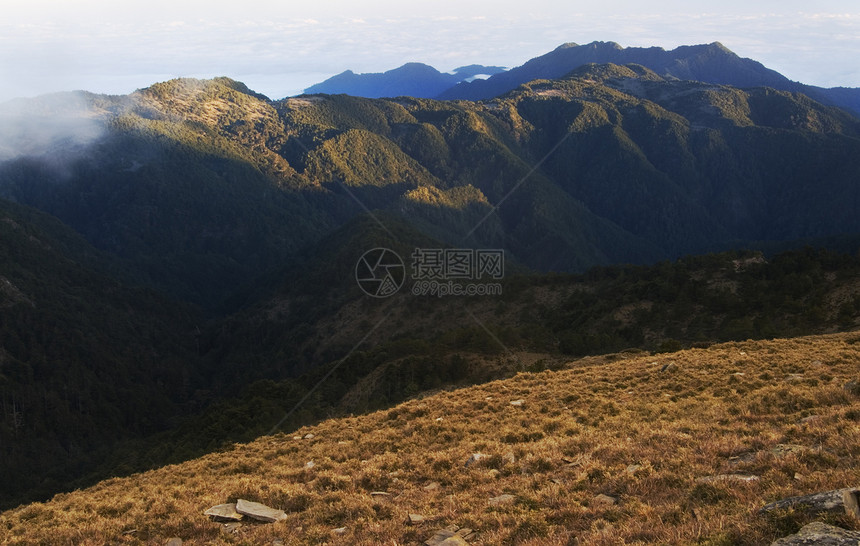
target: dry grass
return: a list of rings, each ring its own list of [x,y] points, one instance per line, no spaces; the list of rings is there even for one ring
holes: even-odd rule
[[[761,505],[783,497],[860,484],[860,396],[843,385],[860,377],[860,335],[854,333],[771,341],[734,343],[664,355],[617,359],[593,358],[572,362],[563,371],[520,374],[511,379],[426,397],[365,416],[333,420],[292,433],[263,438],[230,451],[122,479],[109,480],[87,490],[59,495],[49,502],[25,506],[0,514],[0,541],[4,544],[164,544],[169,537],[181,537],[188,544],[268,544],[278,538],[285,544],[419,544],[450,523],[478,531],[471,544],[563,545],[568,544],[765,544],[800,527],[807,520],[797,514],[756,515]],[[233,534],[201,514],[207,507],[242,497],[286,510],[289,519],[276,524],[244,524]],[[732,473],[755,474],[759,481],[697,483],[697,477]],[[409,512],[424,515],[427,521],[413,527],[403,523]],[[515,496],[513,502],[491,506],[489,499],[507,493]],[[464,463],[476,451],[488,456],[467,468]],[[599,493],[617,498],[615,506],[595,501]],[[347,526],[345,535],[331,532]]]

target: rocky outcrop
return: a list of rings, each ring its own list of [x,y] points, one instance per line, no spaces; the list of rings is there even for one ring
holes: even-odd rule
[[[803,527],[797,534],[782,538],[773,542],[770,546],[856,546],[860,541],[860,532],[847,530],[819,522],[813,522]]]
[[[860,488],[846,488],[801,496],[792,497],[769,503],[760,509],[760,513],[767,513],[772,511],[789,509],[810,514],[828,513],[853,515],[860,518]]]

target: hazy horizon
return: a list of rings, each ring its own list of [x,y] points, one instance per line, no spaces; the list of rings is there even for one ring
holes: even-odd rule
[[[409,62],[423,62],[445,72],[469,64],[499,65],[511,68],[567,42],[615,41],[624,46],[672,48],[718,41],[742,57],[752,58],[796,81],[826,87],[860,87],[860,7],[844,0],[819,2],[813,10],[801,2],[722,2],[717,10],[712,3],[667,1],[647,6],[627,0],[588,4],[538,0],[531,2],[454,2],[449,0],[406,5],[385,0],[356,4],[338,0],[308,5],[285,5],[270,0],[242,4],[156,1],[109,4],[103,0],[83,0],[72,5],[52,0],[14,1],[5,10],[0,45],[0,101],[61,91],[81,90],[120,95],[168,78],[229,76],[274,99],[297,94],[307,87],[348,69],[358,72],[382,72]]]

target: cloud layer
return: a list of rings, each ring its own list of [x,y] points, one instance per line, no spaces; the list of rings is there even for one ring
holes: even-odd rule
[[[274,98],[296,94],[309,85],[348,68],[361,72],[387,70],[409,61],[423,61],[444,70],[471,63],[515,66],[564,42],[586,43],[595,40],[614,40],[625,46],[674,46],[719,41],[743,57],[752,57],[798,81],[825,86],[860,86],[860,10],[846,2],[831,2],[816,11],[799,11],[792,2],[722,3],[719,11],[697,11],[695,2],[667,2],[657,7],[629,2],[575,4],[568,2],[451,2],[447,0],[402,8],[390,1],[302,3],[262,2],[252,6],[191,1],[177,6],[164,2],[108,4],[97,0],[58,4],[43,0],[12,7],[0,24],[0,100],[61,90],[82,89],[119,95],[170,77],[227,75],[246,82],[251,87]]]

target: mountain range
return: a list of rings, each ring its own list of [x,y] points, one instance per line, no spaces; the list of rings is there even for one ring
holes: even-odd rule
[[[671,76],[640,64],[585,64],[554,79],[534,79],[486,100],[381,99],[321,94],[272,100],[229,78],[171,80],[119,97],[74,92],[0,105],[0,243],[3,251],[0,266],[0,447],[9,476],[0,486],[6,505],[223,448],[226,443],[315,422],[325,416],[385,407],[429,389],[481,382],[566,358],[628,349],[664,351],[710,342],[851,330],[860,324],[857,250],[860,231],[860,119],[845,109],[819,102],[805,94],[771,87],[739,87]],[[409,266],[414,249],[496,249],[505,257],[504,298],[449,299],[413,297],[408,286],[389,300],[365,297],[356,282],[356,264],[365,251],[390,248]],[[522,350],[542,356],[527,362],[511,357]],[[809,246],[836,248],[844,254],[798,248]]]
[[[623,47],[616,43],[596,41],[585,45],[566,43],[548,53],[532,59],[522,65],[509,70],[483,71],[491,77],[450,83],[451,79],[437,76],[438,72],[430,67],[413,63],[382,74],[355,74],[349,71],[307,89],[305,93],[344,93],[357,96],[374,97],[414,96],[448,100],[478,100],[489,99],[515,89],[521,85],[536,79],[556,79],[586,64],[640,64],[668,79],[692,80],[738,87],[769,87],[780,90],[803,93],[823,103],[842,107],[860,113],[860,90],[853,88],[823,88],[795,82],[751,59],[740,57],[718,42],[691,46],[681,46],[669,51],[659,47]],[[407,74],[419,71],[417,66],[421,67],[421,79]]]
[[[381,73],[369,73],[357,74],[349,70],[305,89],[305,94],[345,94],[370,98],[405,96],[420,98],[433,98],[457,84],[491,76],[503,72],[505,68],[493,66],[471,65],[457,68],[450,73],[443,73],[428,65],[421,63],[407,63],[400,67]]]

